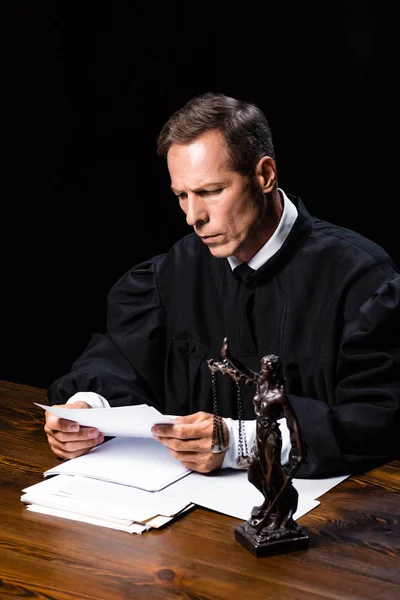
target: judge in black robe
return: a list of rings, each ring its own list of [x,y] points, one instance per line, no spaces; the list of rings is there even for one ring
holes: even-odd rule
[[[50,404],[64,403],[79,390],[99,393],[113,406],[147,403],[166,414],[185,415],[200,411],[213,412],[211,381],[207,360],[219,355],[223,338],[228,337],[231,354],[252,370],[258,371],[261,357],[267,354],[278,354],[283,365],[286,394],[298,420],[303,441],[304,459],[297,473],[298,478],[354,472],[387,460],[398,450],[400,381],[400,277],[398,269],[382,248],[358,234],[311,216],[299,198],[289,197],[299,211],[297,218],[282,247],[245,284],[236,279],[227,260],[214,257],[196,234],[190,234],[179,241],[168,251],[132,268],[112,287],[108,297],[107,332],[94,336],[81,356],[74,363],[70,372],[53,383],[48,392]],[[236,391],[231,378],[222,377],[218,380],[221,416],[237,419]],[[255,419],[251,389],[242,387],[244,419]]]

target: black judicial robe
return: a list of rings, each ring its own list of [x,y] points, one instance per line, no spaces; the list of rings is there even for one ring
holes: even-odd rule
[[[236,280],[226,259],[216,259],[194,233],[184,237],[168,251],[132,268],[111,289],[108,296],[107,332],[93,336],[88,346],[68,373],[49,386],[48,395],[50,404],[65,403],[76,391],[94,391],[105,397],[112,406],[147,403],[168,414],[184,415],[200,411],[212,412],[211,376],[206,359],[219,359],[223,338],[227,336],[231,355],[252,369],[259,372],[261,356],[276,353],[282,361],[287,395],[299,422],[306,455],[297,477],[323,476],[357,471],[387,460],[392,456],[399,437],[400,363],[400,277],[398,269],[383,249],[355,232],[312,217],[299,199],[291,197],[300,214],[282,248],[253,276],[254,282],[247,285]],[[237,418],[236,386],[228,375],[216,374],[222,416]],[[252,400],[255,389],[243,386],[244,418],[254,419]]]

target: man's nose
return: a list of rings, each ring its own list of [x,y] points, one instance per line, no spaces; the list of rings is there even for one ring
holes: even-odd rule
[[[208,217],[206,209],[204,203],[202,199],[194,195],[188,197],[186,215],[186,220],[188,225],[193,227],[197,224],[201,223],[206,222]]]

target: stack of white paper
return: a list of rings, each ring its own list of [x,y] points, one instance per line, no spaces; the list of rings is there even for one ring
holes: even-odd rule
[[[26,504],[28,510],[117,529],[131,533],[142,533],[151,528],[158,528],[166,524],[182,512],[187,510],[193,506],[190,502],[161,493],[154,493],[142,490],[137,488],[76,475],[59,475],[25,488],[21,500]]]

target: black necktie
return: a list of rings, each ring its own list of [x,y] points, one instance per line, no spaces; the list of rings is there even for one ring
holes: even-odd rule
[[[255,269],[249,267],[247,263],[242,263],[236,267],[233,272],[235,277],[240,281],[246,284],[248,284],[252,283],[252,276],[255,272]]]
[[[253,311],[254,307],[255,279],[254,274],[257,272],[246,263],[242,263],[233,270],[234,276],[245,285],[239,288],[239,293],[236,297],[236,312],[238,319],[238,328],[241,346],[243,347],[244,353],[252,352],[257,345],[254,327],[254,316]]]

